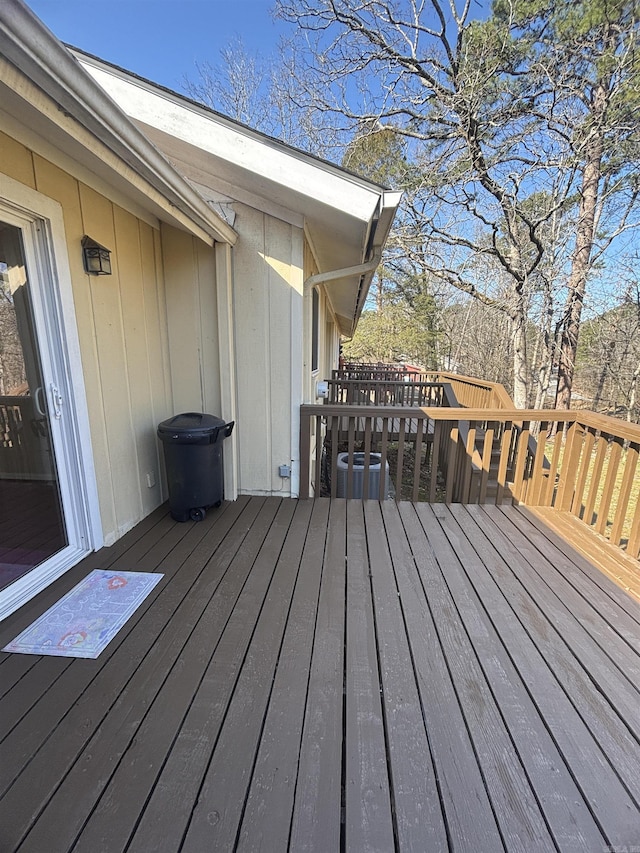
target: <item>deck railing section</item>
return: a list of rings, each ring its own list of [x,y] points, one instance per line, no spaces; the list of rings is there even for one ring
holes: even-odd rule
[[[640,426],[587,411],[519,410],[490,383],[478,383],[477,395],[486,401],[500,401],[500,405],[459,406],[454,382],[440,382],[439,404],[414,408],[403,406],[354,405],[337,402],[301,407],[301,498],[312,494],[383,499],[387,498],[468,503],[514,503],[552,508],[570,513],[637,559],[640,552]],[[471,380],[465,377],[457,387],[466,401],[472,399]],[[317,447],[311,464],[311,443],[316,435]],[[390,489],[384,472],[388,464]],[[339,454],[344,456],[339,477]],[[443,380],[451,375],[432,374]]]
[[[435,481],[429,481],[429,450],[431,443],[429,429],[433,424],[425,410],[413,407],[323,404],[301,406],[301,498],[309,497],[310,485],[314,494],[335,497],[359,497],[385,499],[392,496],[399,500],[435,499]],[[309,464],[313,439],[317,441],[313,462]],[[421,494],[426,488],[427,496]]]
[[[384,383],[391,382],[409,388],[415,385],[440,385],[444,383],[450,385],[459,404],[464,407],[509,408],[513,407],[513,403],[507,392],[500,383],[489,382],[444,371],[427,371],[420,373],[412,372],[397,368],[386,369],[382,366],[368,365],[361,367],[352,365],[332,372],[332,380],[328,383],[331,390],[332,383],[337,387],[349,389],[349,399],[342,399],[336,390],[334,398],[328,398],[333,402],[359,403],[358,396],[367,393],[372,383]]]
[[[327,382],[328,391],[327,404],[393,406],[430,407],[443,405],[443,383],[431,381],[415,381],[364,379],[332,379]]]

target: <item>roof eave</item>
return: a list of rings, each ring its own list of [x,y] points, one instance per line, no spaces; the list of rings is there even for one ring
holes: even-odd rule
[[[169,206],[178,210],[211,239],[234,244],[237,238],[235,231],[211,209],[97,84],[68,50],[44,25],[21,0],[5,0],[0,6],[0,20],[1,50],[6,59],[43,92],[56,102],[64,115],[70,116],[112,152],[127,167],[167,200]]]

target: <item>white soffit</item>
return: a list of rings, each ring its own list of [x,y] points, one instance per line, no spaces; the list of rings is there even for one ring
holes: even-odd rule
[[[157,129],[207,153],[220,167],[220,172],[229,183],[250,187],[253,192],[282,206],[305,212],[304,208],[322,205],[363,223],[370,221],[378,204],[382,190],[356,177],[274,140],[269,139],[190,101],[123,72],[80,53],[75,53],[79,61],[128,116]]]

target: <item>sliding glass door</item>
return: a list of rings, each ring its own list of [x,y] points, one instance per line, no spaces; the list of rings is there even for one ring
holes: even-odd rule
[[[33,313],[33,303],[22,232],[16,225],[0,221],[0,591],[68,545],[51,424],[55,395],[44,379]]]
[[[0,173],[0,621],[22,605],[102,543],[100,516],[67,245],[62,209],[57,202]]]

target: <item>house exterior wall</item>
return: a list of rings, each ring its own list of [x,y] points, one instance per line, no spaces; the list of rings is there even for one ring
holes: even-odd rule
[[[340,334],[332,313],[330,302],[324,287],[320,284],[316,289],[318,293],[318,367],[317,371],[312,371],[312,342],[313,304],[311,292],[305,293],[305,355],[304,394],[305,402],[315,403],[317,399],[317,382],[331,378],[332,371],[338,367]],[[317,274],[319,270],[309,241],[305,238],[304,247],[304,277],[305,281],[310,277]]]
[[[296,470],[298,461],[299,429],[299,411],[303,390],[303,233],[302,229],[251,207],[237,203],[233,205],[237,215],[235,225],[240,237],[234,249],[234,312],[236,352],[238,475],[239,492],[246,494],[297,494]],[[279,465],[293,466],[292,478],[284,479],[279,476]]]
[[[178,411],[215,409],[219,404],[219,384],[214,250],[192,237],[169,227],[154,227],[0,131],[0,169],[10,177],[60,203],[63,212],[88,409],[104,542],[110,544],[167,498],[162,481],[161,449],[156,438],[156,424]],[[82,264],[81,239],[85,233],[112,250],[112,276],[86,276]],[[165,265],[168,272],[165,293]]]

